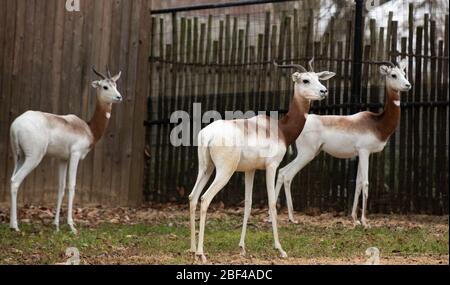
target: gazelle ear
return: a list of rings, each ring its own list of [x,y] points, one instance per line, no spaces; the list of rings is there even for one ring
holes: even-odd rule
[[[121,71],[116,75],[111,78],[114,82],[115,82],[119,80],[121,76]]]
[[[100,81],[93,81],[91,84],[93,88],[99,88],[100,86]]]
[[[299,72],[294,72],[296,73],[292,74],[292,80],[297,83],[300,81],[301,75]]]
[[[391,69],[391,67],[385,65],[381,65],[383,66],[380,66],[380,73],[384,76],[388,75],[390,73]]]
[[[317,75],[319,79],[320,80],[325,81],[330,79],[336,75],[336,73],[328,71],[322,71],[324,72],[317,73]]]
[[[399,65],[400,70],[405,71],[407,67],[408,64],[408,60],[405,58],[400,61],[398,67]]]

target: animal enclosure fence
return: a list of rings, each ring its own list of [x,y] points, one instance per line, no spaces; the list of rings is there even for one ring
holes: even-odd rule
[[[123,104],[115,106],[107,133],[96,147],[79,167],[75,200],[77,204],[136,205],[142,201],[144,137],[145,102],[148,92],[148,61],[151,0],[80,0],[80,11],[68,11],[64,0],[0,0],[0,203],[9,201],[9,184],[13,166],[9,140],[9,126],[15,118],[27,110],[43,111],[58,114],[75,114],[87,121],[93,113],[95,106],[95,93],[90,82],[97,79],[90,69],[94,65],[102,72],[107,64],[113,73],[122,70],[122,77],[118,83],[118,88],[124,98]],[[58,190],[57,163],[50,159],[45,159],[41,165],[26,179],[19,192],[19,204],[55,204]]]
[[[145,193],[148,200],[158,202],[186,202],[197,177],[197,147],[172,147],[169,136],[175,124],[170,123],[171,113],[179,109],[193,115],[193,103],[201,103],[203,115],[207,110],[216,110],[224,117],[225,111],[279,111],[281,115],[286,112],[294,88],[290,76],[293,70],[277,70],[271,62],[306,64],[310,58],[315,57],[315,70],[332,70],[338,75],[327,83],[330,93],[329,99],[312,105],[311,113],[341,115],[350,114],[352,109],[381,111],[384,98],[384,83],[374,61],[409,59],[408,76],[414,88],[402,96],[402,110],[400,127],[391,138],[383,152],[370,156],[370,197],[369,208],[371,212],[422,213],[440,214],[448,213],[448,34],[449,30],[448,9],[441,9],[431,1],[425,12],[419,2],[393,1],[399,5],[386,12],[389,2],[364,13],[362,42],[354,45],[355,29],[355,7],[351,1],[285,1],[278,3],[211,9],[197,9],[153,11],[151,37],[151,84],[148,110],[146,144]],[[348,182],[352,177],[349,169],[350,160],[341,160],[322,153],[303,169],[293,182],[292,193],[296,209],[302,211],[347,210],[353,194]],[[216,199],[227,205],[241,204],[244,198],[243,173],[236,173]],[[352,73],[354,46],[362,50],[361,94],[356,94],[357,101],[351,101]],[[267,198],[264,172],[257,172],[254,189],[254,203],[265,205]],[[296,150],[287,155],[281,166],[291,161],[295,155]],[[191,143],[195,134],[191,133]]]

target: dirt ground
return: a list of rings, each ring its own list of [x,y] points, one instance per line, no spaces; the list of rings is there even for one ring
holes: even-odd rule
[[[228,265],[365,265],[366,259],[358,257],[353,259],[347,258],[343,259],[322,257],[318,258],[294,258],[280,259],[276,261],[252,257],[243,258],[238,255],[232,256],[222,254],[216,258],[222,260],[222,262],[213,262],[209,264]],[[380,265],[449,265],[449,255],[420,255],[406,258],[401,256],[395,257],[391,256],[387,257],[380,256]],[[155,265],[164,264],[166,260],[171,260],[170,256],[161,255],[157,257],[153,256],[143,256],[130,254],[129,255],[111,258],[92,259],[93,264],[151,264]],[[201,263],[193,261],[193,264],[201,264]]]
[[[103,223],[122,224],[134,224],[181,217],[189,217],[189,211],[188,207],[184,205],[166,204],[151,204],[136,208],[116,207],[104,207],[100,205],[79,208],[75,207],[74,212],[74,220],[79,224],[90,226],[95,226]],[[440,216],[420,215],[369,214],[370,225],[373,227],[397,227],[419,228],[425,225],[433,225],[438,232],[448,229],[449,215]],[[340,225],[347,227],[353,227],[351,219],[342,212],[338,213],[306,214],[295,211],[295,217],[299,225],[309,225],[325,227],[325,228]],[[38,223],[47,224],[52,222],[54,217],[54,208],[45,206],[26,205],[18,208],[18,215],[21,223]],[[215,218],[219,219],[228,216],[242,217],[243,213],[243,207],[224,208],[222,204],[212,204],[208,211],[208,218]],[[251,219],[260,222],[265,222],[268,215],[268,209],[264,208],[252,209],[251,215]],[[0,204],[0,222],[5,222],[9,221],[9,205],[4,204]],[[287,210],[284,208],[278,211],[279,225],[289,224],[288,219]],[[61,215],[64,216],[66,209],[63,209]]]
[[[167,221],[180,220],[183,226],[188,226],[189,211],[186,206],[168,205],[157,205],[153,204],[137,208],[108,208],[97,206],[76,209],[74,213],[76,223],[85,227],[94,229],[103,224],[131,225],[144,224],[151,224],[157,221]],[[370,223],[373,229],[381,227],[398,231],[404,229],[420,229],[424,228],[431,229],[431,235],[448,236],[449,216],[403,215],[380,215],[369,215]],[[225,251],[213,259],[212,263],[229,264],[299,264],[364,264],[366,257],[362,255],[350,258],[312,257],[305,258],[295,257],[284,259],[265,258],[264,255],[241,257],[238,252]],[[173,263],[173,256],[161,252],[157,255],[146,255],[139,252],[130,247],[115,248],[114,256],[106,254],[90,257],[89,264],[158,264]],[[295,216],[299,223],[296,227],[319,227],[324,230],[331,229],[338,227],[345,228],[352,228],[353,224],[349,218],[342,213],[328,213],[316,215],[307,215],[296,212]],[[380,264],[449,264],[449,253],[443,254],[412,254],[407,256],[393,252],[385,256],[381,253]],[[50,227],[54,216],[53,209],[40,206],[26,206],[19,209],[20,224],[41,224]],[[220,221],[226,217],[238,220],[242,217],[242,208],[225,209],[220,205],[213,205],[208,213],[208,219],[216,219]],[[250,226],[254,228],[267,228],[267,209],[253,209]],[[9,220],[9,209],[7,205],[0,205],[0,224],[6,225]],[[285,227],[289,225],[287,213],[284,208],[279,214],[280,227]],[[241,224],[237,224],[235,228],[240,228]]]

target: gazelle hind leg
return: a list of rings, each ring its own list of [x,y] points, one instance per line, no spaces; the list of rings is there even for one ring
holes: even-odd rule
[[[196,229],[195,225],[196,209],[198,202],[200,196],[202,191],[206,185],[211,176],[214,169],[214,165],[209,154],[209,151],[207,147],[199,147],[198,150],[199,170],[196,183],[189,197],[190,203],[190,217],[191,237],[191,241],[190,252],[195,254],[196,250]]]
[[[12,153],[12,155],[14,163],[14,168],[13,173],[11,177],[14,177],[19,169],[23,166],[25,159],[25,157],[20,148],[20,146],[15,144],[16,143],[11,143]],[[10,138],[13,139],[13,137]]]
[[[203,263],[206,263],[206,258],[204,254],[204,237],[206,221],[206,213],[211,202],[218,192],[226,185],[238,166],[241,153],[239,149],[237,149],[226,147],[216,147],[209,150],[213,162],[216,167],[216,175],[214,180],[201,199],[200,220],[199,237],[196,255],[202,258]]]
[[[275,195],[277,202],[278,200],[279,194],[284,183],[285,175],[286,171],[288,170],[291,165],[290,163],[283,168],[279,169],[277,178],[276,182],[275,191]]]
[[[284,184],[285,193],[287,206],[288,210],[288,216],[290,221],[295,224],[298,224],[298,221],[294,218],[293,203],[291,193],[291,188],[292,180],[286,180]]]
[[[190,201],[190,215],[191,237],[191,245],[190,252],[195,253],[196,251],[196,228],[195,224],[196,216],[196,209],[198,202],[200,196],[202,191],[207,183],[214,169],[213,166],[199,174],[196,185],[195,185],[193,190],[189,197]]]
[[[190,215],[191,237],[191,245],[190,252],[195,253],[196,251],[196,229],[195,225],[196,215],[196,209],[198,202],[200,196],[202,191],[207,183],[214,169],[215,168],[211,168],[204,171],[198,176],[197,182],[192,192],[189,197],[190,201]]]
[[[24,161],[22,167],[18,168],[16,172],[11,179],[11,198],[10,221],[10,228],[16,231],[19,231],[17,219],[17,196],[19,188],[22,183],[27,176],[38,166],[42,159],[42,157],[26,157]]]
[[[245,239],[247,227],[248,220],[251,212],[252,202],[252,195],[255,172],[256,171],[250,171],[245,173],[245,202],[244,217],[241,235],[240,243],[239,245],[241,249],[241,256],[245,256],[246,255],[245,244]]]
[[[201,257],[203,263],[206,263],[206,258],[204,254],[204,247],[203,249],[204,242],[204,238],[206,219],[206,214],[210,204],[212,200],[215,196],[228,182],[234,172],[235,171],[223,171],[217,168],[217,173],[215,179],[209,188],[201,198],[200,223],[199,236],[198,245],[196,255]]]

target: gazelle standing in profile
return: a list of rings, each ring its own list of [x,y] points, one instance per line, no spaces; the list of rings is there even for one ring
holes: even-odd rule
[[[287,256],[279,241],[277,228],[275,191],[274,187],[276,171],[286,152],[287,147],[294,142],[302,131],[306,120],[305,116],[309,110],[311,100],[321,100],[327,97],[329,91],[318,80],[328,80],[336,74],[326,71],[318,73],[312,71],[308,72],[302,65],[290,65],[281,67],[295,67],[300,68],[302,72],[297,72],[292,75],[294,83],[294,95],[291,101],[288,114],[279,120],[264,115],[260,115],[249,119],[226,121],[222,120],[214,122],[202,130],[198,136],[199,145],[198,150],[199,171],[196,183],[189,197],[190,201],[191,244],[190,251],[201,257],[202,261],[206,262],[203,246],[207,210],[213,198],[227,183],[235,171],[245,172],[245,204],[244,219],[240,244],[241,254],[245,256],[245,238],[247,223],[251,210],[253,182],[256,169],[265,169],[269,206],[271,214],[274,218],[272,222],[275,248],[279,250],[282,257]],[[198,245],[196,249],[195,213],[198,200],[214,169],[216,169],[215,179],[201,199],[200,224]]]
[[[105,132],[111,117],[112,104],[122,102],[122,97],[117,88],[116,82],[120,79],[121,73],[112,77],[108,69],[108,77],[93,69],[94,73],[101,77],[101,80],[92,82],[92,86],[97,89],[97,95],[96,108],[91,120],[87,123],[75,115],[69,115],[63,116],[47,113],[32,111],[28,111],[19,117],[12,123],[10,131],[11,145],[15,166],[11,180],[11,203],[10,226],[14,230],[19,231],[17,219],[17,193],[22,182],[40,163],[46,155],[59,158],[59,185],[57,205],[54,223],[58,231],[60,211],[66,185],[66,179],[68,179],[68,189],[69,193],[68,206],[68,217],[67,221],[73,233],[77,234],[72,217],[73,202],[75,193],[76,175],[79,161],[83,160],[101,138]]]
[[[371,153],[382,152],[389,138],[395,131],[399,123],[400,115],[400,92],[405,92],[411,90],[411,83],[407,80],[405,71],[407,64],[407,60],[403,59],[398,66],[390,62],[382,62],[387,65],[380,66],[381,75],[385,77],[387,94],[384,106],[384,112],[376,113],[365,111],[349,116],[328,116],[308,115],[304,129],[296,142],[298,153],[297,157],[290,163],[279,171],[278,179],[276,185],[276,197],[278,197],[281,188],[284,184],[290,222],[296,223],[293,214],[293,207],[291,195],[291,184],[295,175],[312,160],[322,150],[336,158],[352,158],[358,156],[359,160],[353,207],[352,212],[352,218],[355,225],[361,224],[365,227],[369,227],[366,217],[366,213],[369,185],[369,157]],[[361,191],[363,195],[361,221],[358,220],[356,212]]]

